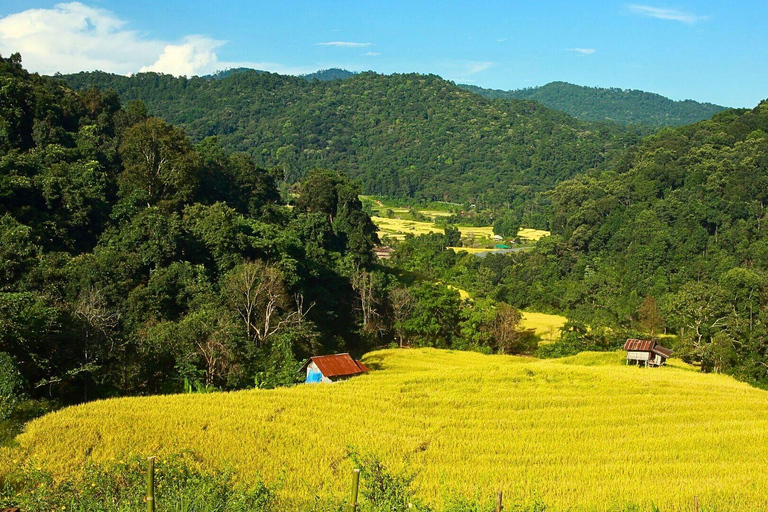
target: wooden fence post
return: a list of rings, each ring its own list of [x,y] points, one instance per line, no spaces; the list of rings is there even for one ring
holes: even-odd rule
[[[147,494],[145,500],[147,504],[147,512],[155,512],[155,457],[149,457],[148,460],[147,483]]]
[[[496,512],[502,512],[503,508],[503,493],[502,491],[498,491],[497,495],[496,508]]]
[[[697,494],[694,499],[695,511],[695,512],[699,512],[699,498]]]
[[[357,504],[358,497],[359,481],[360,473],[360,469],[354,469],[353,471],[352,492],[351,497],[350,512],[356,512],[358,503]]]

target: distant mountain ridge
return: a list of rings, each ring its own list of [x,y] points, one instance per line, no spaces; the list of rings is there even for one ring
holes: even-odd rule
[[[115,90],[124,101],[143,100],[149,113],[185,128],[195,142],[215,135],[228,150],[248,152],[260,167],[281,169],[289,181],[301,179],[309,170],[319,167],[338,169],[361,181],[367,193],[401,197],[461,202],[507,204],[555,186],[557,182],[601,165],[643,135],[637,130],[613,125],[583,122],[529,100],[490,100],[464,90],[436,75],[359,73],[347,79],[320,80],[339,73],[332,70],[314,79],[250,71],[235,72],[221,79],[176,77],[153,73],[141,73],[128,77],[97,72],[61,76],[77,90],[95,87]]]
[[[328,69],[322,69],[315,72],[301,75],[297,75],[309,81],[315,80],[324,81],[340,80],[353,77],[356,73],[346,70],[338,68],[330,68]],[[244,67],[239,67],[216,71],[217,72],[201,77],[207,79],[223,79],[239,73],[248,72],[265,73],[269,73],[268,71],[260,70]]]
[[[526,99],[536,101],[547,107],[562,111],[576,118],[587,121],[606,121],[624,124],[641,124],[658,127],[690,124],[710,118],[715,114],[728,108],[710,103],[703,103],[691,100],[675,101],[658,94],[638,90],[581,86],[559,81],[538,87],[507,91],[483,88],[473,85],[459,84],[460,87],[488,98],[497,99]]]

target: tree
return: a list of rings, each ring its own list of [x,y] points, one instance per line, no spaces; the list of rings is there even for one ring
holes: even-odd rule
[[[493,336],[497,346],[498,352],[504,354],[531,354],[537,349],[538,341],[533,330],[519,329],[519,325],[522,318],[520,311],[510,305],[503,303],[499,303],[496,309],[496,313],[493,326]]]
[[[661,331],[663,327],[663,318],[657,302],[652,295],[648,295],[640,306],[637,312],[639,323],[642,331],[653,335]]]
[[[7,419],[13,412],[19,400],[22,389],[23,380],[13,360],[10,355],[4,352],[0,352],[0,421]]]
[[[74,305],[74,317],[79,320],[81,328],[81,365],[78,370],[89,373],[93,377],[94,372],[98,369],[99,365],[105,363],[115,348],[115,336],[120,314],[112,309],[108,308],[103,290],[91,286],[81,290],[77,300]],[[88,382],[85,380],[83,388],[83,399],[88,401]]]
[[[225,277],[224,288],[225,298],[242,319],[248,339],[258,347],[262,346],[274,335],[284,329],[295,320],[297,313],[289,310],[290,302],[285,287],[282,273],[276,265],[258,260],[244,263],[236,267]]]
[[[462,244],[461,239],[461,234],[458,228],[449,226],[444,227],[445,237],[445,247],[461,247]]]
[[[191,197],[197,185],[197,165],[192,147],[183,131],[166,123],[158,118],[151,117],[134,125],[126,130],[119,152],[124,164],[124,170],[120,177],[121,188],[125,196],[137,193],[145,200],[148,206],[155,205],[162,201],[185,201]]]
[[[416,301],[407,288],[401,286],[397,286],[389,291],[389,301],[392,312],[391,323],[392,329],[395,333],[398,339],[400,348],[403,347],[406,333],[405,322],[410,316],[415,306]]]
[[[711,342],[716,333],[723,327],[728,316],[726,295],[717,283],[697,282],[689,282],[682,286],[680,290],[672,296],[667,306],[668,317],[672,319],[678,330],[682,355],[686,358],[700,362],[702,371],[708,370],[707,361],[710,355]]]
[[[353,290],[356,292],[359,306],[358,307],[362,315],[362,325],[364,330],[367,330],[372,320],[379,316],[376,307],[379,301],[376,291],[376,282],[375,274],[357,265],[356,264],[352,270],[351,282]]]
[[[416,302],[410,317],[402,323],[405,330],[416,345],[443,348],[449,348],[459,333],[459,323],[461,319],[461,300],[459,292],[446,286],[429,283],[424,283],[413,288],[411,292]]]

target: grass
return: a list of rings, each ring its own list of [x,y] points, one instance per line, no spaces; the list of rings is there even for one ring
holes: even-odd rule
[[[28,456],[36,465],[60,477],[80,473],[88,462],[118,461],[132,455],[166,454],[187,451],[204,467],[233,469],[238,481],[276,484],[281,510],[308,510],[317,497],[345,495],[349,488],[350,448],[379,456],[392,469],[414,471],[416,496],[438,505],[447,494],[491,496],[500,488],[510,500],[539,496],[552,510],[626,510],[632,502],[639,510],[692,511],[693,497],[698,494],[703,510],[762,510],[768,481],[768,394],[724,375],[703,375],[682,364],[652,370],[624,366],[622,353],[587,353],[557,361],[423,349],[372,352],[363,359],[374,371],[339,384],[224,393],[111,399],[57,411],[32,422],[17,440],[19,446],[0,454],[6,461]]]
[[[567,322],[567,318],[563,316],[534,312],[521,311],[522,317],[521,326],[526,329],[534,329],[537,335],[541,337],[542,342],[547,343],[557,341],[560,337],[560,328]]]

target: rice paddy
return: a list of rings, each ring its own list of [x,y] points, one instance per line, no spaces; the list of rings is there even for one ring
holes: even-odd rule
[[[414,491],[421,498],[438,506],[448,493],[470,496],[492,496],[501,488],[510,503],[538,496],[553,511],[653,510],[676,511],[693,510],[693,498],[698,495],[702,510],[764,510],[768,473],[768,393],[725,376],[702,374],[679,362],[656,370],[624,366],[622,353],[585,353],[558,361],[427,349],[374,351],[363,358],[373,372],[334,385],[302,385],[291,388],[210,394],[111,399],[65,409],[35,420],[17,440],[19,446],[3,454],[7,461],[29,456],[37,466],[61,476],[78,474],[86,461],[113,461],[132,455],[192,453],[203,467],[230,467],[244,484],[260,478],[276,486],[283,511],[309,510],[317,496],[342,496],[347,492],[352,464],[347,454],[350,448],[379,456],[391,469],[415,471]]]
[[[431,233],[444,233],[444,228],[436,225],[432,222],[427,222],[374,216],[370,218],[379,229],[378,233],[380,238],[386,237],[403,240],[407,234],[411,234],[415,236]],[[490,243],[493,236],[493,230],[492,226],[475,227],[457,226],[463,239],[469,239],[471,238],[485,240]]]
[[[537,241],[546,236],[550,236],[551,233],[548,231],[529,228],[520,228],[517,233],[518,237],[524,240],[533,241]]]
[[[563,316],[534,312],[521,311],[522,317],[521,322],[521,326],[526,329],[533,329],[540,338],[542,342],[547,343],[557,341],[560,337],[560,328],[567,322],[567,318]]]

